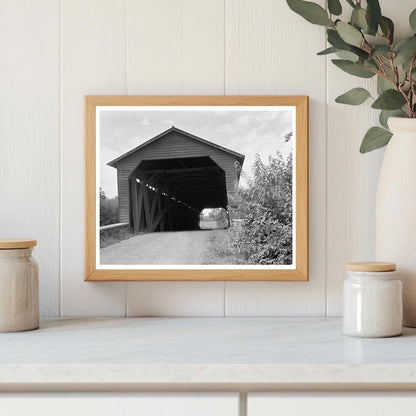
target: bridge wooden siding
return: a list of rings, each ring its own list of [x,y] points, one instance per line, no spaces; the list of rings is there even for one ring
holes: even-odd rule
[[[117,169],[117,177],[120,214],[119,222],[129,222],[136,231],[143,229],[147,231],[154,231],[158,224],[162,231],[168,224],[168,229],[177,228],[193,228],[198,226],[199,212],[191,209],[195,213],[190,213],[188,207],[188,215],[182,215],[187,206],[175,203],[161,193],[153,192],[151,188],[139,182],[140,178],[134,173],[138,171],[142,162],[147,161],[194,158],[209,157],[224,171],[225,179],[226,193],[233,194],[239,179],[244,156],[238,153],[222,147],[177,128],[172,128],[151,139],[107,164]],[[143,201],[143,203],[134,203],[137,201]]]

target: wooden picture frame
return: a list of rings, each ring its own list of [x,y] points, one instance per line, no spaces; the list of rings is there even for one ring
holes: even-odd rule
[[[85,96],[85,198],[86,202],[85,233],[85,281],[308,281],[308,96]],[[162,107],[220,107],[229,106],[236,109],[241,106],[252,107],[293,107],[295,116],[294,171],[296,175],[293,179],[295,194],[293,210],[296,226],[293,236],[295,242],[293,248],[295,262],[291,267],[283,269],[279,268],[258,268],[254,266],[246,268],[207,268],[200,266],[181,268],[142,268],[138,266],[132,269],[114,267],[104,268],[96,264],[99,251],[97,247],[98,231],[97,198],[97,112],[108,108],[137,107]],[[136,179],[130,193],[135,189],[140,180]]]

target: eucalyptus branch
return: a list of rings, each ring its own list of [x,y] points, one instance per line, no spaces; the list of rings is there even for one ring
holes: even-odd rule
[[[364,138],[360,151],[365,152],[381,147],[387,144],[391,137],[391,133],[387,129],[387,119],[391,112],[400,113],[405,117],[416,118],[416,77],[413,73],[416,67],[416,39],[414,35],[403,39],[394,40],[394,23],[382,13],[378,0],[326,0],[329,12],[313,0],[286,0],[290,8],[311,23],[322,26],[327,27],[328,41],[331,47],[318,54],[323,55],[336,52],[342,58],[333,60],[334,64],[340,69],[353,76],[369,79],[377,76],[378,95],[371,106],[375,109],[381,110],[380,122],[384,129],[379,126],[370,128]],[[372,96],[366,88],[353,88],[336,98],[336,102],[349,105],[359,105],[364,103]],[[342,19],[343,6],[342,2],[348,3],[352,7],[349,19]],[[413,10],[409,18],[410,26],[416,34],[416,10]],[[402,66],[409,62],[412,57],[408,72],[404,72]]]

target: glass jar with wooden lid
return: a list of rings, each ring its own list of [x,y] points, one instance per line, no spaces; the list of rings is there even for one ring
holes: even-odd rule
[[[15,332],[35,329],[39,327],[39,292],[38,265],[32,256],[32,252],[37,243],[36,240],[24,239],[0,239],[0,332]]]
[[[403,308],[402,303],[402,283],[397,276],[395,263],[386,262],[353,262],[346,265],[348,277],[344,282],[344,293],[343,328],[344,334],[357,337],[389,337],[401,335],[402,331]]]

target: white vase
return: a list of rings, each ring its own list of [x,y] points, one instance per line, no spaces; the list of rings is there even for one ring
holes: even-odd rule
[[[416,327],[416,119],[401,118],[391,117],[388,122],[389,127],[393,135],[386,149],[380,175],[377,193],[376,212],[376,256],[377,260],[396,262],[398,268],[398,272],[403,284],[404,326]]]

